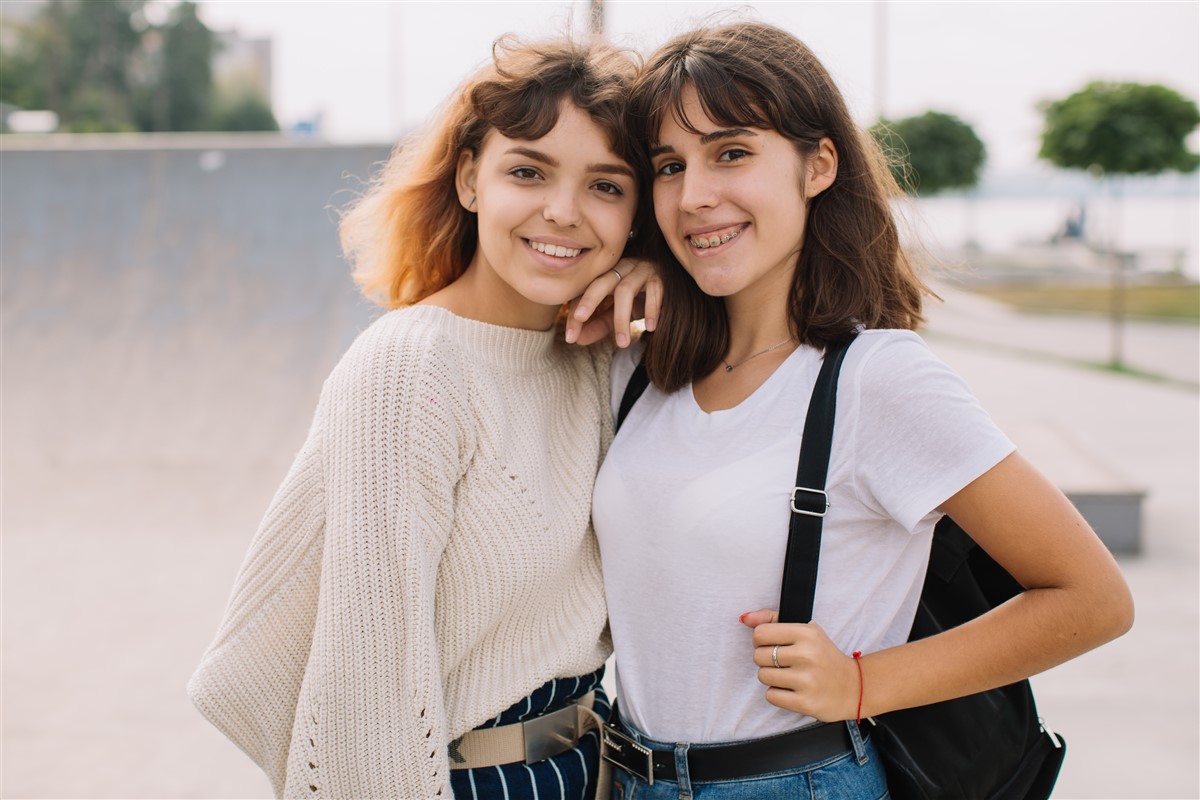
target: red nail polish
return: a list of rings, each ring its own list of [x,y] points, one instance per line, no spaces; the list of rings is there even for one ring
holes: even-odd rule
[[[745,619],[752,612],[746,612],[739,616],[739,622],[743,623],[744,625]]]

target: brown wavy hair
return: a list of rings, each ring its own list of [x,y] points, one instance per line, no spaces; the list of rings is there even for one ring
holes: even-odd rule
[[[771,129],[791,141],[803,158],[815,154],[820,140],[828,136],[838,153],[837,176],[831,186],[808,201],[805,234],[790,292],[789,311],[791,330],[801,343],[823,348],[847,338],[854,327],[915,329],[920,323],[923,294],[929,293],[902,249],[888,199],[902,195],[876,142],[854,123],[842,96],[826,69],[807,46],[784,30],[756,21],[695,29],[668,42],[652,55],[634,88],[631,109],[644,148],[654,147],[662,123],[669,113],[685,129],[698,133],[682,109],[685,90],[694,87],[705,114],[720,126]],[[664,305],[657,330],[647,346],[646,363],[649,376],[663,391],[672,391],[715,370],[729,347],[729,326],[723,299],[705,295],[671,253],[658,230],[649,246],[653,257],[664,265]]]
[[[478,156],[486,133],[493,129],[510,138],[535,140],[549,133],[557,122],[563,99],[584,111],[605,132],[612,150],[634,168],[642,187],[649,171],[627,119],[629,93],[640,62],[630,53],[597,40],[578,42],[571,40],[525,43],[510,35],[494,42],[491,62],[472,75],[454,92],[428,130],[398,144],[372,185],[342,215],[338,233],[344,253],[353,266],[353,276],[365,295],[381,305],[395,308],[417,302],[458,279],[471,261],[477,245],[476,216],[461,207],[455,186],[456,167],[464,150]],[[645,229],[635,219],[635,230]],[[640,214],[649,212],[642,202]]]

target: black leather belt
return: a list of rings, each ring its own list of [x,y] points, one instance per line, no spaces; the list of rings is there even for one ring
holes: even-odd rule
[[[853,743],[846,722],[813,725],[787,733],[724,746],[694,746],[688,749],[687,757],[690,780],[696,782],[730,780],[795,768],[830,758],[853,750]],[[610,723],[604,726],[602,754],[604,759],[653,784],[655,780],[678,781],[674,750],[651,750],[630,737],[617,720],[616,725]]]

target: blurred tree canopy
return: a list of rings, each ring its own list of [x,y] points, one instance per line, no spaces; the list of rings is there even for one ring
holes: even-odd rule
[[[231,117],[217,106],[211,64],[219,46],[216,37],[197,16],[195,3],[186,0],[174,6],[166,22],[155,24],[146,18],[146,0],[51,0],[27,23],[21,24],[15,44],[0,51],[0,102],[31,110],[48,109],[58,114],[61,129],[75,132],[223,130],[222,123]],[[266,99],[257,96],[253,102],[267,111],[250,118],[244,113],[237,117],[237,130],[279,130]]]
[[[1190,172],[1200,166],[1200,156],[1187,150],[1184,139],[1200,124],[1200,111],[1194,101],[1165,86],[1153,84],[1095,82],[1064,99],[1043,104],[1045,119],[1039,156],[1060,167],[1083,169],[1099,168],[1111,175],[1156,174],[1166,171]]]
[[[977,184],[986,158],[986,148],[971,126],[955,116],[937,111],[929,111],[921,115],[895,120],[881,119],[870,131],[887,153],[894,177],[902,188],[910,194],[933,195],[946,190],[971,188]]]
[[[279,130],[278,125],[270,107],[257,92],[244,91],[236,89],[218,93],[214,106],[213,124],[216,129],[226,131],[264,131]]]
[[[163,31],[162,50],[162,84],[167,86],[168,130],[205,130],[211,126],[213,90],[212,59],[216,48],[214,35],[197,16],[195,3],[183,2],[175,8],[171,20]]]

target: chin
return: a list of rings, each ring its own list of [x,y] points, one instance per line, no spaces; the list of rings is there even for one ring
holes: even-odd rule
[[[561,287],[530,287],[525,291],[519,293],[530,302],[549,307],[559,307],[583,293],[583,288],[573,292],[570,288],[566,288]]]
[[[727,297],[737,293],[742,287],[735,281],[729,280],[725,275],[703,274],[698,276],[692,275],[694,281],[698,287],[704,294],[715,297]]]

